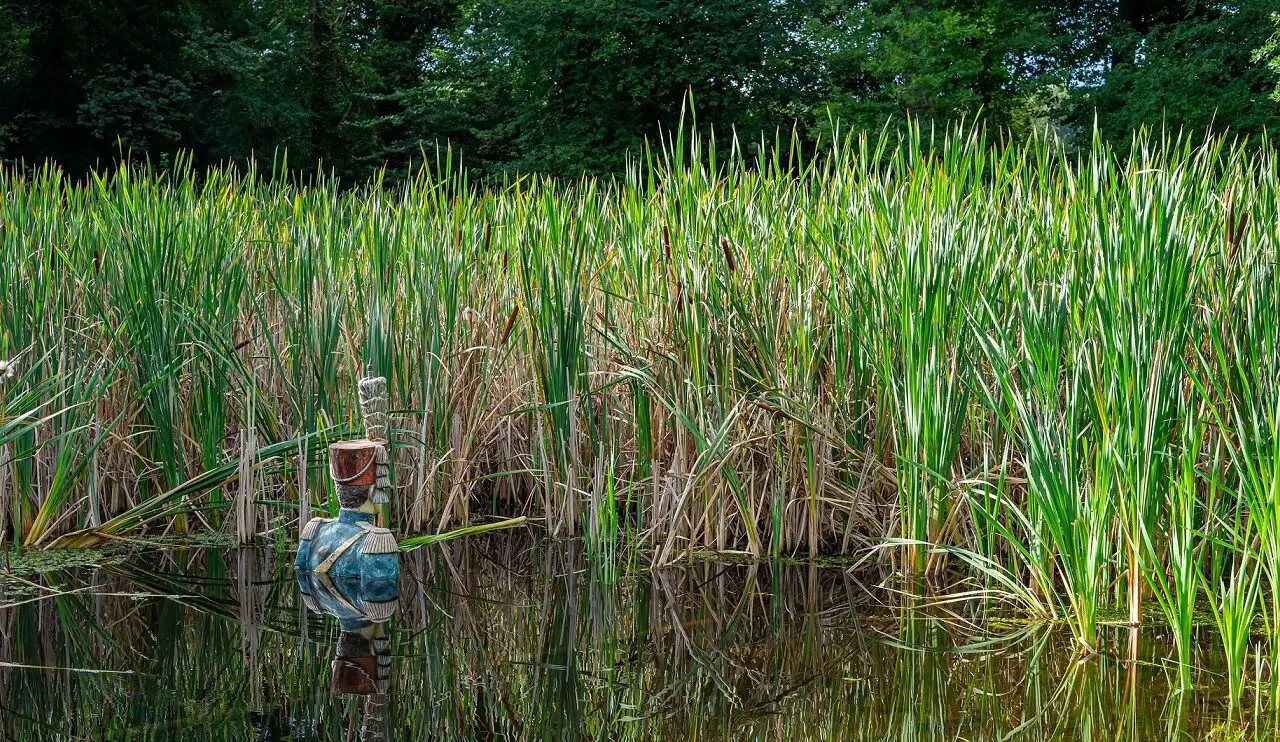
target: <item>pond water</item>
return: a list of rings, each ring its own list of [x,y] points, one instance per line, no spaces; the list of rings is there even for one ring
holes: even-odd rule
[[[908,740],[1240,739],[1272,727],[1251,699],[1230,728],[1214,638],[1203,637],[1195,692],[1170,695],[1169,645],[1156,631],[1140,634],[1138,662],[1127,662],[1129,628],[1109,627],[1106,651],[1082,662],[1072,655],[1069,635],[1051,626],[981,619],[980,607],[960,604],[911,609],[884,604],[893,594],[839,568],[697,562],[663,570],[599,568],[578,545],[507,533],[440,545],[405,555],[398,604],[376,631],[385,678],[356,696],[333,691],[331,669],[340,636],[338,621],[304,606],[289,555],[272,550],[140,550],[90,566],[45,565],[43,572],[9,573],[0,614],[0,730],[8,739],[301,740],[439,739],[760,740],[793,739]]]

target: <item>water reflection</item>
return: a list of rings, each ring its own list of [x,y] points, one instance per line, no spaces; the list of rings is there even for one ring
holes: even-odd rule
[[[35,581],[64,593],[0,611],[0,732],[17,739],[353,739],[384,732],[389,739],[697,739],[940,740],[1202,739],[1227,716],[1216,642],[1206,635],[1199,648],[1196,692],[1170,698],[1172,648],[1157,631],[1143,632],[1136,663],[1128,661],[1128,629],[1115,629],[1103,654],[1081,663],[1072,655],[1069,635],[1048,627],[990,620],[974,605],[933,609],[883,605],[886,593],[839,569],[695,563],[654,573],[639,569],[603,572],[575,546],[507,534],[416,552],[404,559],[394,619],[387,595],[355,595],[339,585],[298,584],[288,558],[271,552],[196,551],[142,554],[101,568],[50,573]],[[1272,728],[1268,710],[1242,720],[1254,734]]]
[[[363,696],[363,718],[360,735],[362,742],[386,739],[387,723],[387,698],[392,664],[387,624],[398,606],[399,583],[391,580],[364,580],[357,578],[330,578],[326,573],[298,572],[297,577],[299,592],[306,607],[317,614],[325,614],[337,618],[339,630],[331,666],[331,691],[336,694]]]

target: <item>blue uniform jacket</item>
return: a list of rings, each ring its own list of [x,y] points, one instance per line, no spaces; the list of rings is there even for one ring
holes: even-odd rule
[[[336,519],[317,518],[310,520],[302,532],[294,565],[299,571],[326,574],[334,578],[359,578],[365,580],[397,580],[399,575],[398,547],[394,538],[388,529],[374,526],[372,514],[343,509]]]

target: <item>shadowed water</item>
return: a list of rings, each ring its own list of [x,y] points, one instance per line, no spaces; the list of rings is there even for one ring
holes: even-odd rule
[[[308,611],[300,599],[289,554],[265,550],[142,551],[101,564],[9,577],[0,615],[0,730],[8,739],[321,740],[427,739],[934,740],[1223,739],[1226,692],[1218,668],[1216,640],[1207,633],[1199,649],[1195,692],[1169,695],[1171,647],[1153,630],[1140,635],[1138,663],[1127,662],[1129,629],[1108,628],[1106,652],[1083,661],[1073,656],[1069,635],[1050,626],[981,619],[978,605],[955,605],[908,610],[883,604],[890,594],[838,568],[697,563],[657,571],[593,566],[577,545],[505,534],[425,549],[405,556],[399,607],[386,626],[392,659],[386,699],[331,693],[330,671],[338,631],[335,619]],[[1232,726],[1250,738],[1271,726],[1251,698]]]

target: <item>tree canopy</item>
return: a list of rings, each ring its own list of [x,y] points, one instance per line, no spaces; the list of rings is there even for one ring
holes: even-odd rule
[[[480,172],[604,173],[618,170],[646,141],[676,123],[691,90],[700,125],[753,142],[797,129],[810,138],[828,134],[830,126],[877,128],[906,114],[942,121],[979,116],[1017,136],[1040,127],[1079,139],[1097,122],[1104,136],[1123,141],[1138,124],[1229,130],[1255,136],[1280,122],[1280,45],[1274,0],[732,0],[8,0],[0,5],[0,158],[34,164],[52,158],[74,172],[108,164],[128,152],[162,162],[185,150],[200,164],[286,154],[294,169],[325,168],[347,178],[365,177],[382,166],[398,172],[447,143]]]

